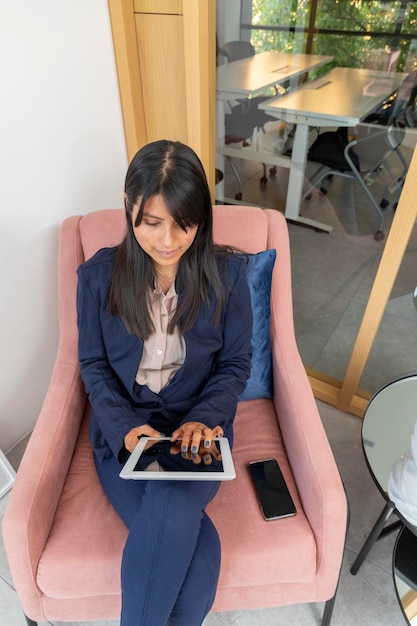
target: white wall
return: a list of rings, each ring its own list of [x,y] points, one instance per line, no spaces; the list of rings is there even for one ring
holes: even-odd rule
[[[32,429],[47,388],[55,357],[58,337],[56,271],[59,224],[69,215],[122,205],[122,191],[127,162],[108,10],[107,0],[0,0],[0,248],[1,252],[0,361],[0,448],[5,452]]]

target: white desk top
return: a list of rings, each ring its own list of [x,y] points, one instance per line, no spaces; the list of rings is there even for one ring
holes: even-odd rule
[[[324,76],[305,84],[299,88],[283,96],[271,99],[260,105],[260,108],[279,118],[285,118],[285,114],[307,119],[296,121],[308,123],[308,118],[312,118],[314,124],[320,124],[320,121],[337,125],[356,125],[368,114],[377,108],[384,99],[396,90],[407,75],[399,73],[390,73],[366,69],[342,68],[334,68]]]
[[[332,61],[334,57],[317,55],[299,54],[292,54],[273,51],[269,51],[223,65],[218,66],[216,89],[219,94],[228,94],[241,97],[250,95],[299,76]]]

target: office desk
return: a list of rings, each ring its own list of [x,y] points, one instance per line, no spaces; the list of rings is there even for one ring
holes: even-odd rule
[[[368,114],[377,109],[384,99],[396,90],[407,75],[364,69],[342,68],[334,68],[327,74],[318,79],[305,84],[300,88],[281,97],[270,99],[259,106],[270,115],[297,125],[294,140],[291,159],[287,165],[290,169],[285,215],[288,219],[306,224],[331,233],[331,227],[299,216],[303,188],[308,142],[309,127],[314,126],[320,127],[355,126],[363,120]]]
[[[247,98],[275,86],[289,82],[292,85],[296,86],[301,76],[332,61],[333,57],[327,56],[300,54],[292,54],[273,51],[268,51],[217,67],[216,89],[217,107],[217,136],[218,156],[217,167],[224,172],[224,155],[235,156],[242,158],[252,159],[252,152],[246,156],[239,154],[239,150],[224,146],[225,130],[225,108],[228,102],[241,98]],[[220,200],[225,200],[223,181],[216,188],[216,196]],[[278,166],[286,162],[279,160]],[[253,160],[260,160],[256,156]]]
[[[302,75],[332,61],[333,57],[327,56],[300,54],[292,54],[273,51],[268,51],[217,67],[216,88],[218,100],[231,100],[250,96],[277,85],[290,81],[295,83]]]

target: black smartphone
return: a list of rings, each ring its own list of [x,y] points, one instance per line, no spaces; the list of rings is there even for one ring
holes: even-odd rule
[[[276,459],[271,458],[248,463],[248,467],[255,487],[257,497],[265,520],[274,520],[285,517],[294,516],[296,513],[296,509]]]

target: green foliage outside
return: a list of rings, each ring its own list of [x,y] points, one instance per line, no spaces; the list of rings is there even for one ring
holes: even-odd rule
[[[332,30],[353,31],[364,34],[358,36],[339,34],[314,34],[311,52],[315,54],[331,55],[335,57],[334,65],[350,67],[372,67],[376,69],[385,69],[390,50],[400,49],[401,53],[396,71],[411,71],[417,68],[417,1],[399,0],[378,1],[374,0],[318,0],[315,28]],[[308,29],[311,0],[252,0],[252,22],[251,41],[257,51],[273,49],[290,52],[306,52],[307,32],[291,32],[291,29]],[[285,31],[261,30],[256,28],[258,26],[285,26]],[[372,31],[376,33],[388,33],[388,37],[365,35]],[[415,35],[415,39],[404,39],[400,33]]]

